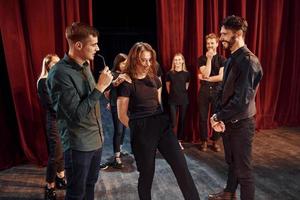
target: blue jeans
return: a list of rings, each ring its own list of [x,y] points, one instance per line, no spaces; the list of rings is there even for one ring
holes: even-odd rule
[[[72,150],[68,150],[69,152],[67,154],[70,159],[66,164],[72,167],[66,167],[67,185],[66,195],[65,200],[94,200],[94,188],[99,176],[100,165],[102,152],[102,148],[92,151],[87,152]]]

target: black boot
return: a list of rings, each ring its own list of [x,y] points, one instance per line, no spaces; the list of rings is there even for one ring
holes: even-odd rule
[[[120,159],[120,157],[115,157],[114,161],[111,165],[112,167],[116,169],[120,169],[124,168],[124,166]],[[118,158],[118,162],[117,160]]]
[[[48,188],[46,184],[45,189],[45,194],[44,199],[47,200],[56,200],[56,196],[55,189],[53,188]]]
[[[57,189],[66,189],[67,183],[65,177],[61,178],[60,179],[57,175],[55,179],[55,184]]]

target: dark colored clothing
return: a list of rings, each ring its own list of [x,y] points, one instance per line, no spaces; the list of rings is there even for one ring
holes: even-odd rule
[[[60,137],[63,149],[64,152],[70,149],[70,140],[66,122],[67,121],[63,120],[59,119],[61,120],[57,120],[58,129],[60,134]]]
[[[46,110],[46,130],[48,146],[48,160],[46,174],[46,180],[49,184],[55,181],[56,173],[58,172],[62,172],[64,169],[64,162],[62,148],[61,140],[59,135],[55,111],[52,108],[52,104],[50,99],[48,93],[46,85],[46,78],[43,78],[38,81],[38,95],[43,106]]]
[[[87,151],[83,151],[69,150],[72,152],[69,152],[71,157],[72,163],[71,162],[72,168],[66,168],[66,173],[69,181],[67,187],[66,196],[66,200],[94,200],[94,188],[97,181],[99,175],[101,156],[102,152],[102,148],[96,150],[85,152]]]
[[[109,89],[110,89],[109,102],[112,109],[113,109],[115,110],[112,110],[117,112],[117,87],[115,87],[111,85]],[[117,77],[121,74],[117,72],[113,72],[113,75],[114,73],[116,77]]]
[[[251,118],[245,119],[233,124],[229,122],[226,125],[226,129],[222,136],[225,153],[225,158],[226,162],[229,166],[228,170],[228,177],[225,192],[235,192],[239,183],[241,186],[241,200],[253,200],[254,198],[255,187],[254,184],[254,177],[252,171],[252,158],[251,154],[252,150],[252,143],[255,130],[255,120],[252,116]]]
[[[229,170],[227,184],[225,191],[235,192],[238,184],[240,184],[242,200],[254,200],[254,191],[255,189],[251,163],[252,143],[255,130],[255,122],[253,117],[256,113],[255,104],[255,95],[260,81],[262,77],[262,69],[257,57],[245,46],[235,51],[229,58],[225,66],[222,88],[218,96],[217,119],[224,121],[226,129],[222,136],[223,140],[226,161],[229,166]]]
[[[113,143],[113,147],[114,153],[119,152],[121,151],[120,147],[123,143],[125,135],[126,129],[126,128],[120,121],[118,117],[117,110],[117,87],[111,86],[110,88],[110,92],[109,99],[112,117],[113,124],[114,128]],[[118,77],[120,73],[118,72],[113,72],[113,75],[114,73],[116,77]]]
[[[162,67],[161,69],[159,62],[156,67],[157,67],[157,71],[156,75],[159,77],[161,77],[163,74]]]
[[[216,97],[217,99],[218,86],[220,86],[221,82],[209,82],[201,79],[200,84],[200,88],[198,97],[199,117],[199,124],[200,140],[203,141],[207,141],[208,139],[208,131],[209,133],[208,124],[208,120],[214,111],[215,109]],[[213,56],[211,63],[211,70],[210,77],[213,76],[219,75],[219,70],[220,72],[221,67],[224,67],[225,58],[222,56],[218,54],[217,54]],[[199,67],[206,65],[207,59],[208,58],[204,55],[199,58]],[[220,138],[220,134],[214,131],[213,130],[211,140],[216,141]]]
[[[203,141],[207,141],[208,139],[208,135],[209,131],[208,126],[208,120],[212,114],[213,112],[214,114],[216,100],[217,94],[217,88],[212,86],[206,85],[201,85],[198,97],[199,113],[199,124],[200,140]],[[220,138],[220,134],[214,131],[212,131],[212,135],[211,140],[216,141]]]
[[[38,81],[37,86],[37,88],[39,99],[44,109],[49,110],[50,114],[56,117],[56,112],[53,108],[53,105],[50,97],[48,93],[46,82],[47,78],[42,78]]]
[[[244,46],[235,51],[229,58],[226,63],[224,70],[224,76],[221,91],[218,96],[217,119],[225,122],[244,119],[249,118],[255,115],[256,111],[255,102],[255,97],[258,85],[262,77],[262,69],[258,59],[246,46]]]
[[[134,80],[132,84],[123,83],[118,92],[118,96],[122,96],[129,97],[129,112],[135,116],[140,116],[138,117],[130,118],[129,123],[131,134],[131,146],[136,162],[137,168],[139,172],[138,187],[139,198],[142,200],[151,200],[151,190],[153,178],[155,170],[155,162],[156,150],[158,149],[170,165],[176,177],[177,181],[185,199],[191,199],[196,200],[200,198],[187,166],[185,158],[172,131],[170,122],[167,116],[156,110],[160,108],[157,95],[157,91],[161,86],[159,79],[155,76],[153,81],[148,77],[144,78],[146,79]],[[148,110],[146,116],[141,108]]]
[[[118,117],[117,111],[115,111],[111,110],[112,115],[112,119],[114,128],[113,143],[113,147],[114,153],[118,152],[122,152],[121,151],[120,147],[123,143],[126,131],[126,127],[122,124]]]
[[[170,115],[172,126],[172,128],[174,128],[176,127],[177,111],[178,113],[178,117],[177,134],[177,139],[180,140],[184,140],[185,121],[185,118],[188,106],[187,104],[181,105],[172,105],[171,103],[170,108]]]
[[[49,183],[54,182],[57,173],[64,171],[64,163],[63,150],[60,136],[58,132],[56,118],[47,111],[47,131],[48,151],[48,160],[46,176],[46,181]]]
[[[65,151],[64,151],[63,155],[64,154],[65,170],[65,174],[67,182],[68,183],[70,183],[72,178],[72,154],[71,156],[72,151],[73,150],[69,149]],[[70,185],[67,184],[67,188],[68,186],[70,190]]]
[[[225,61],[226,59],[222,56],[218,54],[217,54],[215,55],[214,55],[211,62],[211,67],[212,65],[210,76],[215,76],[219,74],[219,71],[221,67],[224,67]],[[204,55],[202,55],[198,60],[198,66],[200,67],[206,65],[207,59],[208,58]],[[205,82],[207,82],[206,80]]]
[[[185,119],[187,108],[189,101],[188,96],[188,92],[186,88],[186,84],[189,83],[190,79],[190,73],[186,71],[169,71],[166,76],[166,82],[170,82],[170,92],[168,96],[168,101],[170,105],[170,114],[172,126],[174,128],[176,127],[177,117],[177,111],[178,113],[178,118],[177,135],[177,139],[182,140],[184,136],[184,129]]]
[[[49,73],[47,83],[54,107],[57,112],[58,119],[66,120],[67,128],[69,132],[70,140],[70,147],[72,150],[85,151],[90,151],[98,149],[103,145],[103,134],[101,122],[99,98],[103,94],[92,85],[93,79],[90,71],[89,66],[81,66],[69,57],[66,54],[63,59],[58,62],[55,66],[53,66]],[[90,76],[86,78],[85,71],[89,71]]]
[[[130,120],[129,125],[131,132],[131,146],[136,162],[137,168],[139,172],[138,187],[139,198],[142,200],[151,200],[151,190],[155,168],[155,161],[156,151],[158,148],[159,151],[171,167],[176,179],[185,199],[190,200],[196,200],[200,199],[196,188],[194,182],[188,169],[186,161],[178,142],[172,131],[169,120],[167,115],[160,115],[150,116],[145,118]]]
[[[57,114],[58,119],[66,122],[66,127],[69,138],[70,149],[65,152],[72,160],[66,164],[71,165],[71,167],[66,167],[66,173],[68,177],[66,196],[66,200],[81,199],[94,199],[94,187],[98,178],[103,140],[103,133],[101,121],[99,100],[102,94],[102,93],[95,88],[95,82],[89,67],[86,62],[83,66],[78,64],[72,59],[66,55],[58,62],[50,71],[48,77],[47,84],[53,105],[53,107]]]
[[[169,71],[166,76],[166,82],[170,82],[170,91],[168,101],[169,99],[169,104],[177,105],[181,105],[188,104],[189,102],[188,97],[188,93],[186,87],[186,83],[189,83],[190,79],[190,73],[186,71],[178,71],[180,72],[174,71]]]
[[[152,79],[148,76],[144,77],[146,78],[140,79],[135,79],[131,82],[133,83],[123,82],[118,88],[118,96],[130,97],[129,108],[130,115],[129,116],[130,119],[142,118],[162,113],[162,112],[158,99],[158,94],[157,89],[161,88],[161,83],[157,76],[156,76]]]

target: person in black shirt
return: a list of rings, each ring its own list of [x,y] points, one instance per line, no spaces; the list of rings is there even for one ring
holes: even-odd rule
[[[134,44],[129,53],[126,66],[128,74],[132,80],[133,83],[123,82],[118,89],[118,98],[117,102],[118,114],[120,120],[126,127],[130,127],[131,137],[131,146],[136,162],[137,168],[139,172],[138,187],[139,198],[143,200],[150,200],[152,183],[155,170],[155,161],[157,148],[170,165],[173,171],[185,199],[195,200],[200,199],[193,180],[187,166],[185,158],[181,150],[177,140],[172,130],[170,122],[167,115],[162,112],[160,104],[161,102],[160,96],[161,86],[161,82],[156,75],[156,53],[150,45],[142,42]],[[128,110],[130,114],[128,117]]]
[[[99,49],[98,44],[98,31],[94,28],[88,25],[82,23],[76,22],[66,28],[66,38],[68,43],[69,49],[68,53],[51,69],[47,80],[47,84],[54,110],[56,111],[58,120],[62,120],[65,122],[69,137],[69,154],[71,167],[66,170],[68,181],[67,180],[66,200],[81,199],[94,200],[94,188],[98,178],[102,151],[102,147],[104,139],[100,111],[100,107],[99,100],[104,91],[111,83],[113,77],[108,67],[105,67],[96,83],[92,75],[89,64],[93,60],[96,53]]]
[[[188,95],[187,91],[189,86],[190,77],[190,73],[188,72],[186,68],[184,56],[180,53],[176,53],[173,58],[171,70],[167,73],[166,78],[166,88],[169,95],[168,100],[170,107],[170,114],[173,130],[177,126],[177,138],[182,149],[184,149],[180,141],[184,139],[184,129],[185,117],[189,101],[188,99]],[[178,126],[177,123],[177,111],[178,113]]]
[[[122,124],[118,118],[117,109],[117,88],[120,83],[121,82],[113,82],[112,86],[109,91],[109,97],[108,95],[109,103],[109,109],[111,110],[113,123],[114,127],[113,144],[114,155],[115,157],[113,162],[111,163],[107,163],[108,165],[113,167],[117,169],[120,169],[124,167],[124,166],[121,159],[121,146],[122,146],[126,130],[126,127]],[[126,68],[126,63],[127,55],[122,53],[119,53],[115,58],[113,64],[112,73],[117,77],[124,73],[124,72]],[[118,79],[121,80],[125,80],[123,79]]]
[[[246,20],[240,17],[232,15],[224,19],[221,25],[221,35],[220,40],[224,48],[230,50],[231,54],[225,65],[224,72],[224,76],[221,89],[218,98],[216,111],[213,115],[210,120],[212,127],[217,131],[222,132],[223,143],[225,152],[225,159],[229,167],[226,188],[219,193],[209,195],[209,200],[230,199],[236,199],[235,192],[239,183],[240,187],[241,200],[253,200],[255,195],[255,190],[254,179],[252,169],[252,143],[255,130],[255,121],[254,116],[256,112],[255,101],[255,96],[261,79],[263,74],[261,65],[258,59],[246,46],[244,40],[248,25]]]
[[[199,125],[200,139],[202,143],[200,149],[202,151],[207,151],[208,133],[208,118],[212,115],[208,114],[214,112],[218,88],[221,83],[223,77],[223,73],[224,65],[225,58],[217,53],[218,42],[218,38],[215,33],[211,33],[206,36],[206,46],[207,50],[206,55],[201,56],[199,59],[199,72],[198,77],[200,80],[200,86],[198,102],[199,110]],[[220,138],[220,134],[212,130],[212,135],[211,139],[213,142],[212,149],[217,152],[219,152],[220,148],[217,142]]]
[[[52,66],[57,63],[61,59],[55,54],[47,54],[43,60],[42,67],[42,71],[38,79],[37,84],[38,95],[42,105],[46,110],[46,129],[48,145],[48,161],[46,173],[46,181],[47,183],[45,187],[45,195],[44,200],[52,200],[56,199],[55,187],[59,189],[65,189],[66,185],[64,170],[64,163],[63,156],[62,145],[57,125],[56,112],[53,110],[51,101],[47,91],[46,80],[48,76],[48,73]]]

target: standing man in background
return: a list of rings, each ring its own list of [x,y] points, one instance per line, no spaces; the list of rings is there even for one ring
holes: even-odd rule
[[[62,60],[57,63],[49,73],[47,84],[55,112],[57,112],[58,120],[65,120],[69,135],[71,167],[65,170],[68,178],[66,196],[66,200],[94,200],[94,188],[98,178],[103,142],[103,133],[100,115],[100,109],[99,98],[110,84],[113,78],[108,68],[104,69],[96,84],[91,72],[89,64],[93,60],[96,53],[99,49],[98,44],[98,31],[94,28],[88,25],[81,23],[74,23],[66,28],[66,37],[69,46],[69,50]]]
[[[263,74],[261,65],[257,57],[249,50],[245,44],[245,36],[248,26],[247,21],[240,17],[232,15],[224,19],[221,25],[221,35],[220,40],[224,48],[230,50],[231,54],[226,63],[224,71],[224,76],[222,84],[222,88],[219,94],[218,99],[217,109],[214,115],[210,119],[212,127],[215,131],[222,132],[223,141],[225,153],[225,159],[229,167],[226,188],[219,193],[209,195],[209,200],[236,199],[236,189],[240,183],[240,192],[242,200],[254,200],[255,188],[254,179],[252,171],[252,143],[255,130],[255,119],[254,117],[256,113],[255,98],[258,86]]]
[[[200,113],[199,120],[199,126],[201,145],[200,150],[205,152],[207,151],[208,133],[208,118],[212,115],[208,113],[213,113],[215,109],[215,105],[217,96],[218,88],[221,84],[223,78],[223,74],[225,58],[217,53],[217,50],[219,39],[216,34],[212,33],[206,36],[206,46],[207,50],[206,54],[199,58],[199,72],[198,79],[200,79],[200,88],[198,101],[199,113]],[[213,141],[212,148],[213,151],[218,152],[220,151],[220,147],[217,143],[220,138],[220,133],[213,131],[211,139]]]

